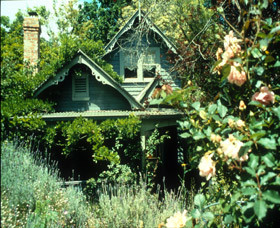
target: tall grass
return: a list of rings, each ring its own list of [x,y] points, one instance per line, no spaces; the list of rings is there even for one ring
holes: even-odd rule
[[[2,143],[1,160],[1,227],[89,227],[89,223],[92,217],[90,207],[86,201],[84,195],[78,190],[70,187],[66,189],[61,188],[57,170],[55,166],[48,165],[44,159],[37,154],[32,152],[23,145],[9,142]]]
[[[113,228],[140,227],[155,228],[164,223],[168,217],[172,216],[175,212],[182,211],[187,208],[192,208],[191,204],[187,205],[186,196],[185,191],[178,191],[178,193],[170,192],[166,190],[161,191],[158,189],[154,194],[149,191],[145,182],[141,180],[140,184],[135,184],[131,186],[125,185],[109,185],[104,184],[102,189],[98,194],[98,203],[95,208],[94,212],[95,216],[95,227],[108,227]]]

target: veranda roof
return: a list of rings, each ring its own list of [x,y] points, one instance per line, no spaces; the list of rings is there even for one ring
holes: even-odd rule
[[[152,110],[136,111],[132,111],[110,110],[91,111],[77,112],[58,112],[40,115],[44,120],[49,121],[63,121],[77,118],[78,117],[91,118],[89,119],[100,120],[111,119],[122,118],[126,118],[130,116],[136,116],[140,118],[141,119],[167,119],[165,118],[176,119],[181,118],[183,114],[182,112],[170,109],[154,109]]]

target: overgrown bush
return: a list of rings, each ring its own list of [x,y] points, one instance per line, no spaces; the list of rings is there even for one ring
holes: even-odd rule
[[[65,159],[69,159],[69,161],[79,153],[87,154],[89,159],[91,159],[91,166],[92,172],[87,173],[92,173],[96,171],[95,176],[88,176],[91,177],[97,178],[99,174],[103,171],[107,164],[118,164],[127,165],[132,171],[137,173],[140,171],[141,161],[141,147],[139,137],[140,139],[140,119],[134,116],[130,116],[129,118],[113,120],[106,120],[100,123],[97,122],[90,119],[80,117],[72,121],[62,122],[57,123],[55,126],[50,128],[48,141],[52,143],[53,147],[51,149],[53,155],[58,155],[57,157],[64,155]],[[102,165],[102,167],[97,168],[98,165]]]
[[[91,227],[90,224],[92,217],[89,204],[85,201],[84,195],[78,190],[70,187],[65,189],[61,188],[62,179],[59,179],[57,170],[54,165],[48,165],[46,160],[42,159],[38,153],[34,155],[30,150],[23,145],[9,142],[3,142],[1,154],[1,227]]]

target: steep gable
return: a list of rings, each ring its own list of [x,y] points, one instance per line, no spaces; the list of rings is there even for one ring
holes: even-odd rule
[[[161,39],[162,39],[164,43],[169,49],[175,53],[177,53],[176,47],[175,46],[163,33],[145,14],[141,11],[137,10],[134,14],[120,30],[111,40],[105,47],[106,55],[111,52],[116,48],[118,40],[127,32],[137,25],[136,24],[140,25],[139,24],[139,20],[144,20],[140,23],[145,23],[148,25],[149,29],[158,34]]]
[[[56,111],[78,111],[101,110],[122,110],[141,109],[142,105],[125,90],[100,67],[85,54],[81,51],[79,51],[70,62],[67,63],[63,68],[59,70],[55,77],[48,80],[41,85],[35,92],[35,97],[40,97],[54,101],[56,104]]]
[[[122,87],[127,91],[138,101],[142,103],[151,96],[155,87],[159,87],[169,83],[173,89],[180,88],[180,81],[176,76],[176,72],[172,72],[172,65],[168,62],[167,52],[170,51],[176,53],[176,47],[144,13],[140,11],[136,11],[135,13],[122,28],[105,47],[106,54],[104,55],[104,59],[109,63],[113,65],[114,69],[124,80]]]

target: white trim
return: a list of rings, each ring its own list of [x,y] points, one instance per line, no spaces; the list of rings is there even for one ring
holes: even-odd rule
[[[82,76],[78,76],[74,75],[72,77],[72,100],[75,101],[88,101],[90,100],[89,93],[89,77],[88,73],[82,72]],[[85,91],[80,93],[80,95],[76,90],[76,79],[83,79],[81,78],[85,78]]]
[[[114,50],[113,49],[117,42],[120,37],[126,32],[131,29],[134,24],[135,19],[138,17],[140,17],[144,19],[146,23],[150,26],[150,29],[159,35],[163,40],[169,49],[175,53],[177,53],[177,51],[176,47],[163,33],[144,13],[140,10],[137,10],[130,18],[128,21],[120,30],[111,40],[105,47],[105,55],[106,55]]]

